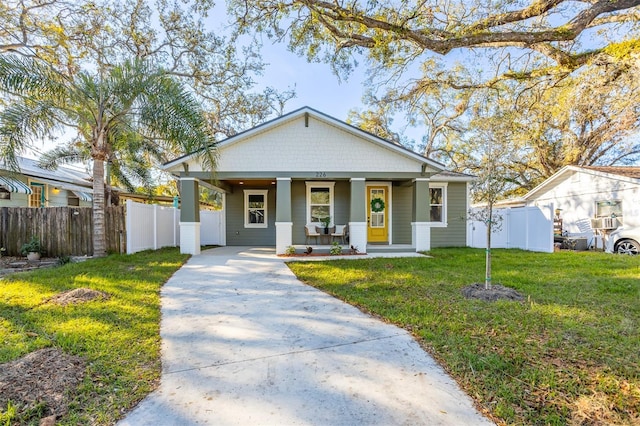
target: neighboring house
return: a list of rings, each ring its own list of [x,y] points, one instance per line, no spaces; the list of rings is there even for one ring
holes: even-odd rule
[[[37,160],[19,157],[18,162],[21,172],[13,173],[0,162],[0,207],[26,207],[91,206],[93,189],[89,174],[80,170],[69,167],[59,167],[55,170],[48,170],[38,167]]]
[[[469,183],[473,180],[472,176],[446,171],[442,165],[401,146],[375,136],[315,110],[305,107],[222,141],[217,145],[219,156],[215,173],[203,169],[194,154],[188,154],[165,164],[163,168],[180,178],[181,198],[180,244],[182,252],[196,254],[200,252],[200,226],[197,194],[199,185],[213,185],[224,193],[225,245],[275,246],[278,254],[284,253],[288,246],[306,244],[305,224],[319,224],[327,215],[333,225],[348,225],[349,244],[364,252],[374,244],[404,246],[420,252],[438,246],[467,246],[466,213],[469,201]]]
[[[521,205],[534,206],[543,206],[552,204],[556,213],[556,229],[565,235],[586,237],[593,246],[597,241],[593,238],[597,232],[603,235],[623,224],[626,228],[640,226],[640,167],[588,167],[566,166],[520,199]],[[602,242],[598,243],[602,249]]]

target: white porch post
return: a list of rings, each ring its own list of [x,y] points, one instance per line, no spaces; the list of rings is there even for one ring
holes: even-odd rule
[[[293,226],[291,210],[291,177],[279,178],[276,179],[277,183],[276,192],[276,220],[275,224],[276,230],[276,254],[285,254],[287,247],[292,245],[292,232]]]
[[[196,179],[192,177],[182,177],[181,175],[180,180],[181,189],[180,193],[181,197],[180,224],[180,249],[181,253],[196,255],[201,254],[200,241],[200,223],[199,208],[198,183]]]
[[[412,244],[415,248],[416,252],[425,251],[429,251],[431,247],[430,240],[430,203],[429,178],[417,178],[414,183],[414,201],[412,229]]]
[[[367,249],[367,242],[366,201],[366,190],[364,178],[351,178],[351,193],[349,231],[349,239],[350,245],[358,249],[359,252],[366,253]]]

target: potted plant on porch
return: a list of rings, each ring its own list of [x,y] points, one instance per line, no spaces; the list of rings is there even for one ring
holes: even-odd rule
[[[29,261],[39,260],[42,252],[42,248],[40,240],[37,236],[32,236],[30,241],[22,245],[21,249],[21,253],[26,256]]]
[[[328,234],[329,232],[329,226],[331,221],[331,217],[329,216],[327,216],[322,218],[321,217],[320,221],[324,226],[324,234]]]

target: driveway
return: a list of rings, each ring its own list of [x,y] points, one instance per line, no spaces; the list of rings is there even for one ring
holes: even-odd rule
[[[281,258],[276,257],[272,248],[223,247],[209,250],[191,258],[163,287],[161,332],[163,369],[160,387],[139,404],[119,425],[488,425],[492,423],[477,412],[471,400],[406,331],[373,318],[348,305],[298,281]]]

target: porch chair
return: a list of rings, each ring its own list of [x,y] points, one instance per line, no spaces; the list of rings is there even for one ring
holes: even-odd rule
[[[309,243],[309,239],[311,238],[315,238],[316,240],[316,244],[318,243],[318,239],[320,236],[316,229],[316,226],[311,224],[306,224],[305,227],[306,244],[308,245]]]
[[[346,225],[335,225],[335,230],[331,233],[332,241],[336,238],[340,238],[343,245],[344,243],[345,245]]]

